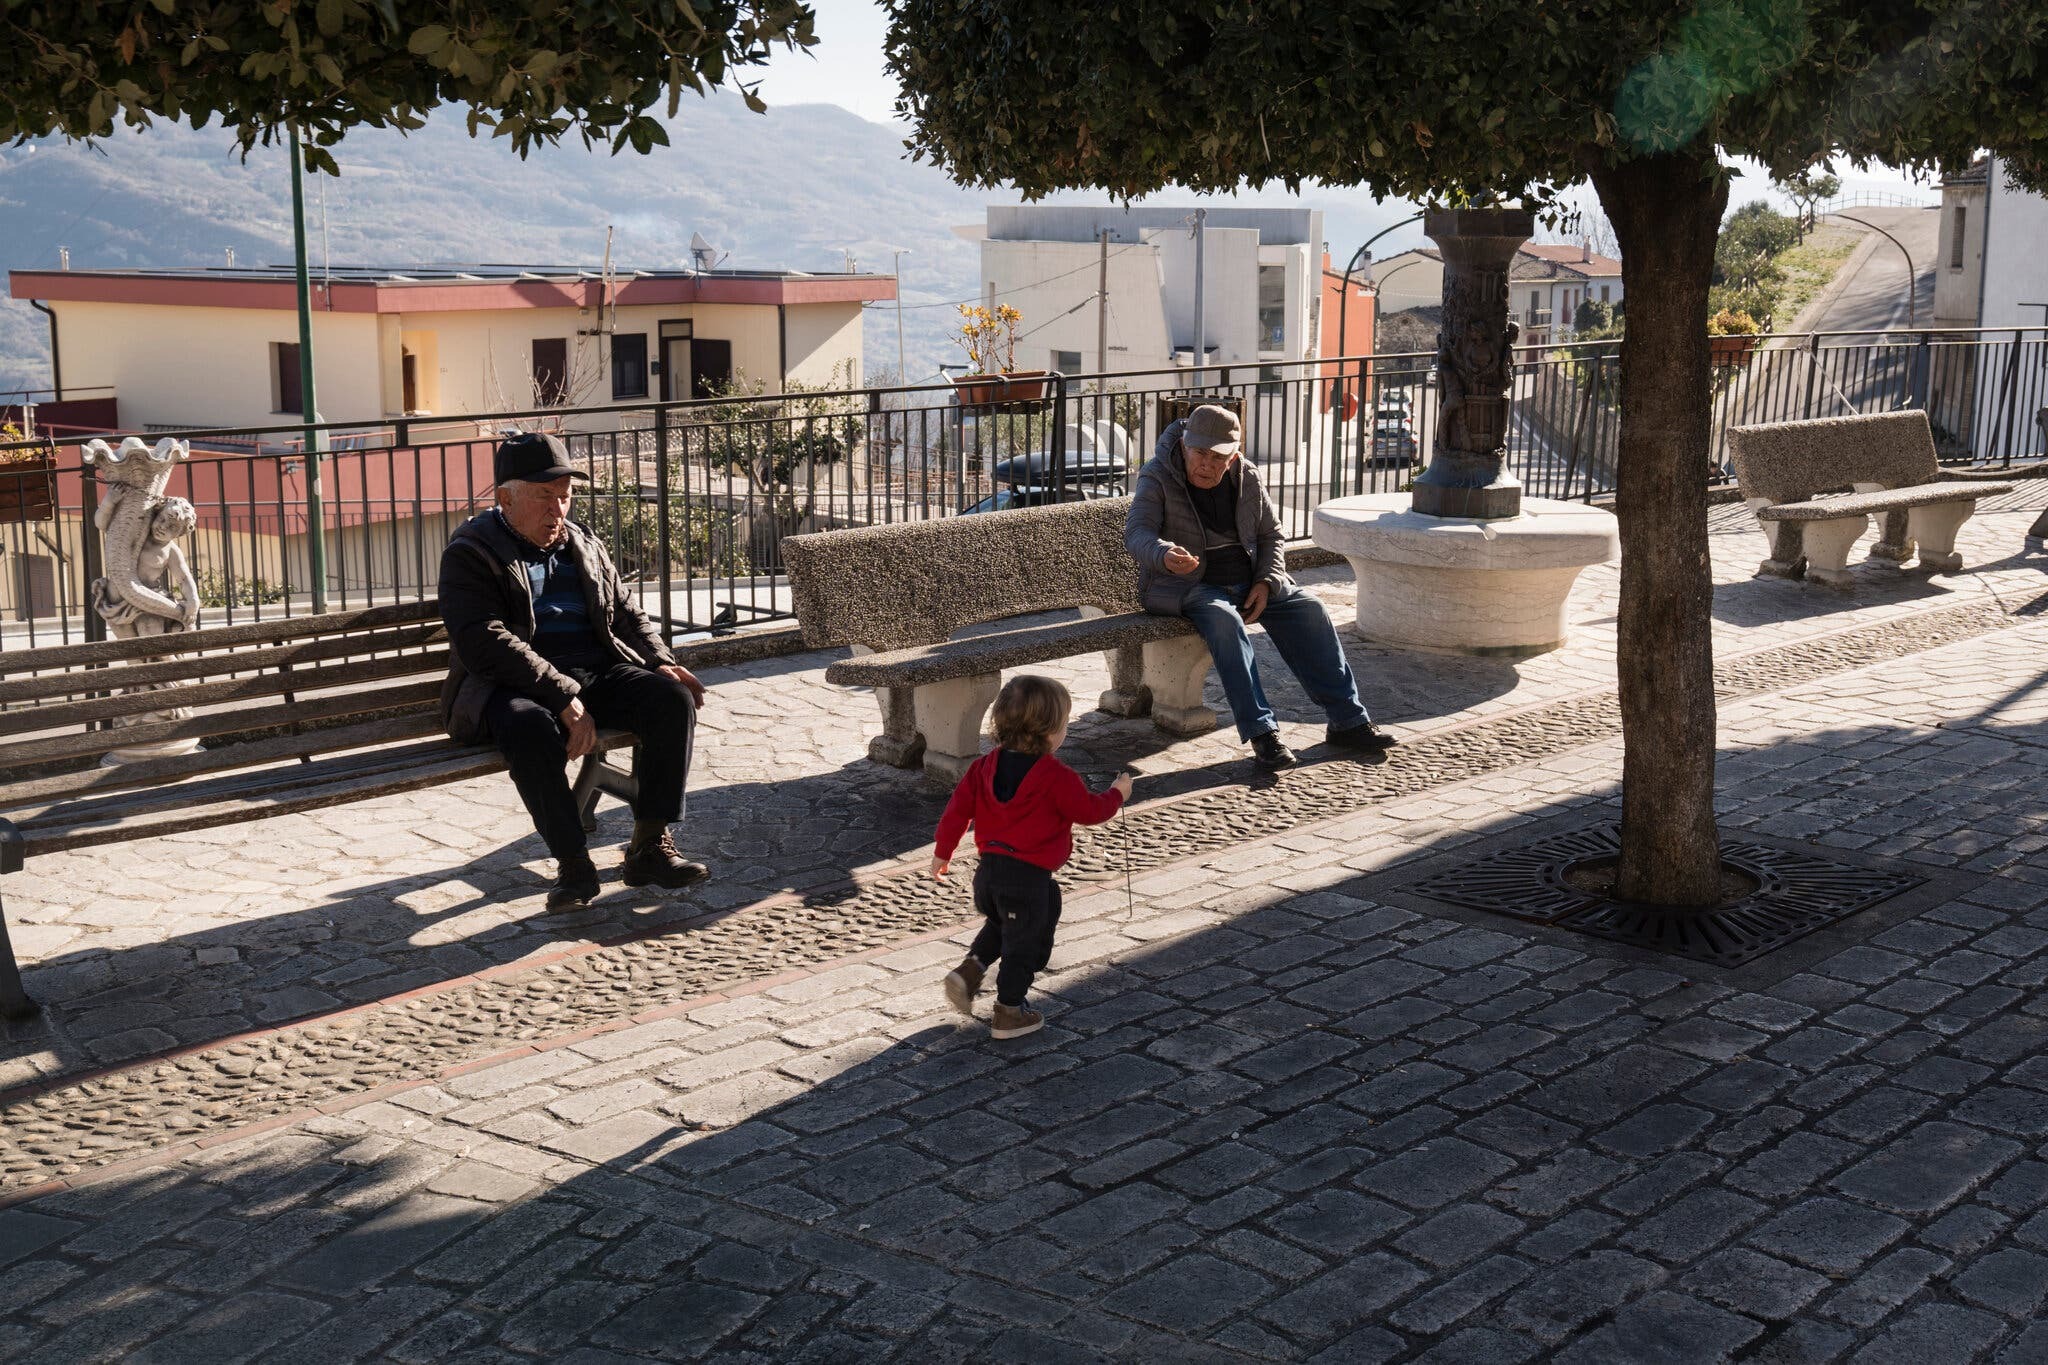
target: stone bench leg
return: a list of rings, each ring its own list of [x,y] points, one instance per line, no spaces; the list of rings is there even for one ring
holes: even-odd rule
[[[1199,635],[1192,635],[1168,640],[1148,642],[1141,647],[1141,677],[1151,702],[1151,712],[1155,728],[1183,737],[1203,734],[1217,727],[1217,715],[1203,704],[1204,686],[1213,662],[1206,644]]]
[[[1897,509],[1885,514],[1878,541],[1872,546],[1869,557],[1872,561],[1901,565],[1913,558],[1916,547],[1916,536],[1912,519],[1913,509]]]
[[[1803,544],[1809,580],[1837,587],[1847,587],[1853,580],[1846,566],[1848,553],[1867,528],[1868,516],[1854,516],[1804,522]]]
[[[980,754],[983,719],[1000,688],[1000,673],[973,676],[920,686],[913,690],[914,725],[924,741],[923,770],[928,780],[937,785],[954,786]]]
[[[912,695],[904,689],[876,688],[874,694],[882,715],[883,731],[869,740],[868,755],[871,761],[901,768],[916,768],[921,765],[927,744],[916,723]],[[849,652],[856,657],[874,653],[873,649],[855,644]]]
[[[1103,692],[1098,699],[1098,709],[1121,717],[1134,718],[1150,714],[1152,698],[1144,685],[1141,649],[1136,646],[1125,646],[1103,653],[1111,680],[1109,689]],[[1103,609],[1091,606],[1079,607],[1080,619],[1096,619],[1106,614]]]
[[[1770,546],[1770,556],[1758,566],[1757,575],[1798,579],[1804,574],[1805,564],[1801,529],[1798,523],[1779,521],[1765,521],[1759,518],[1758,524]],[[1752,499],[1747,502],[1753,513],[1770,505],[1767,499]]]
[[[1974,500],[1913,507],[1908,512],[1908,537],[1918,543],[1918,567],[1939,572],[1956,572],[1962,569],[1962,556],[1954,550],[1955,538],[1961,526],[1975,512]]]

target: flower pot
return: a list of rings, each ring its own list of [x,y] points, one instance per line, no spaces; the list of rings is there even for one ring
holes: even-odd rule
[[[996,408],[1033,404],[1043,400],[1047,382],[1050,377],[1050,371],[1028,371],[997,374],[972,374],[950,379],[962,406]]]
[[[55,513],[56,491],[56,467],[53,453],[31,452],[13,452],[9,455],[0,455],[0,523],[52,520]]]
[[[1709,337],[1711,362],[1719,364],[1746,365],[1758,339],[1753,335],[1738,334]]]

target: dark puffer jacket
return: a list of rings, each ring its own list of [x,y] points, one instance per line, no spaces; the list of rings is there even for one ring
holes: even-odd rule
[[[521,561],[522,542],[494,509],[467,520],[452,536],[440,562],[439,603],[451,646],[450,670],[441,692],[440,715],[448,734],[460,743],[485,740],[484,709],[494,689],[506,687],[559,713],[578,694],[581,685],[548,664],[531,646],[536,624],[530,586]],[[651,667],[675,662],[657,627],[627,594],[602,545],[573,521],[564,529],[582,577],[594,635],[621,660]]]
[[[1165,555],[1175,544],[1203,559],[1207,537],[1189,489],[1181,440],[1184,422],[1175,421],[1162,432],[1152,458],[1140,469],[1126,523],[1125,545],[1140,567],[1140,592],[1145,609],[1156,614],[1180,615],[1191,589],[1202,581],[1203,567],[1183,576],[1165,569]],[[1252,561],[1254,580],[1278,587],[1290,581],[1285,572],[1285,548],[1277,510],[1265,493],[1256,468],[1241,455],[1224,476],[1237,481],[1237,536]]]

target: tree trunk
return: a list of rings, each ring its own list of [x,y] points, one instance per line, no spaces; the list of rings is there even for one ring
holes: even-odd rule
[[[1665,154],[1594,171],[1592,179],[1621,246],[1627,325],[1620,358],[1621,407],[1617,509],[1622,550],[1617,666],[1624,735],[1622,851],[1617,894],[1627,900],[1678,907],[1701,907],[1719,900],[1718,840],[1713,807],[1716,742],[1711,630],[1712,591],[1705,502],[1710,442],[1710,356],[1706,327],[1707,294],[1728,184],[1713,160]]]

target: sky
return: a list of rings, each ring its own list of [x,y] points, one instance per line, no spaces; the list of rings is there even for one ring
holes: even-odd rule
[[[872,0],[813,0],[819,43],[807,53],[778,54],[761,76],[760,94],[771,104],[828,103],[873,122],[893,122],[896,85],[887,71],[881,52],[887,25],[885,12]],[[1323,187],[1300,199],[1281,189],[1247,191],[1232,198],[1237,203],[1282,205],[1306,202],[1324,209],[1333,252],[1346,257],[1357,242],[1341,237],[1347,226],[1360,236],[1413,214],[1415,207],[1403,201],[1376,202],[1363,190]],[[1929,202],[1938,199],[1938,192],[1881,167],[1864,174],[1841,166],[1845,192],[1902,195]],[[1768,175],[1753,163],[1737,163],[1738,177],[1730,192],[1730,208],[1757,198],[1773,198]],[[1386,256],[1424,242],[1419,226],[1395,231],[1373,249],[1376,256]],[[1193,195],[1166,193],[1155,198],[1193,201]],[[1589,189],[1580,196],[1588,208],[1595,205]]]

